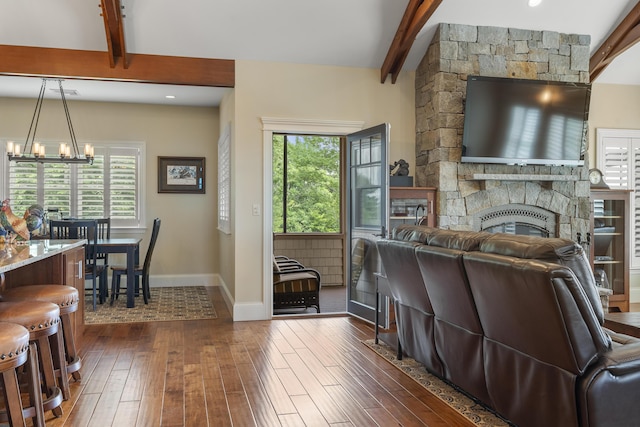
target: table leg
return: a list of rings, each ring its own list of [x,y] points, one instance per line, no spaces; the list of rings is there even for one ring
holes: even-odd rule
[[[135,262],[135,246],[129,246],[126,253],[127,257],[126,266],[127,264],[127,307],[132,309],[135,305],[135,276],[134,272]]]

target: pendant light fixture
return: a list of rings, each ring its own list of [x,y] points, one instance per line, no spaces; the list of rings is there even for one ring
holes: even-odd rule
[[[92,164],[94,159],[94,150],[92,146],[88,144],[84,146],[84,155],[81,156],[72,123],[61,79],[49,79],[43,78],[35,109],[27,136],[23,147],[10,140],[7,144],[7,153],[9,161],[39,163],[69,163]],[[58,82],[60,94],[70,136],[70,143],[61,143],[58,152],[58,156],[47,156],[45,146],[35,141],[35,137],[38,125],[40,114],[48,80],[54,80]]]

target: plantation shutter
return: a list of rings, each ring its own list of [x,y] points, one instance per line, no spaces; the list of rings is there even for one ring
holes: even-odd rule
[[[9,169],[9,177],[8,181],[9,191],[8,193],[12,210],[16,213],[22,213],[38,198],[38,177],[37,175],[38,169],[36,164],[24,163],[19,163]]]
[[[632,217],[628,223],[632,226],[631,233],[631,257],[633,266],[640,266],[640,137],[626,136],[629,131],[622,130],[620,136],[604,136],[598,138],[598,167],[603,173],[604,180],[611,189],[627,189],[634,190],[630,198],[630,210]],[[595,214],[599,206],[594,205]]]
[[[22,216],[27,208],[34,204],[40,204],[46,209],[57,208],[63,217],[83,218],[88,219],[110,217],[112,227],[140,227],[143,223],[143,197],[140,178],[144,173],[141,160],[144,155],[144,143],[140,142],[94,144],[95,156],[93,164],[35,163],[24,163],[8,162],[5,174],[6,178],[3,190],[8,196],[14,214]],[[47,153],[55,152],[58,143],[47,143]],[[6,142],[0,146],[0,154],[7,155],[1,147],[6,146]]]
[[[630,144],[631,140],[627,138],[604,138],[602,142],[603,143],[604,155],[603,164],[600,168],[603,173],[604,180],[610,188],[628,189],[631,181],[630,176],[631,167],[630,166],[630,155],[631,149]]]
[[[138,191],[139,187],[138,179],[139,173],[139,168],[140,148],[126,148],[115,148],[110,150],[109,163],[110,178],[108,183],[109,205],[109,214],[112,219],[119,220],[120,223],[132,226],[139,226],[139,216],[137,201],[139,197]]]
[[[77,217],[88,219],[92,219],[105,218],[105,190],[104,186],[105,170],[105,158],[104,154],[98,154],[102,149],[95,153],[94,161],[92,165],[87,164],[78,166],[77,178],[75,182],[77,186]]]
[[[43,198],[43,207],[46,209],[53,208],[57,208],[63,217],[73,216],[72,206],[71,167],[69,164],[61,164],[49,163],[38,166],[42,169],[44,176],[42,180]]]

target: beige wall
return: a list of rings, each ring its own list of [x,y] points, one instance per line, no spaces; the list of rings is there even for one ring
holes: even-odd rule
[[[379,70],[293,64],[236,61],[235,114],[234,132],[235,158],[233,163],[235,235],[235,303],[260,305],[263,301],[263,271],[262,258],[263,236],[263,217],[252,215],[252,204],[263,204],[263,147],[261,117],[328,120],[363,121],[366,128],[388,121],[391,125],[390,159],[405,158],[411,165],[411,172],[415,165],[414,142],[415,138],[414,73],[402,73],[395,84],[380,84]]]
[[[594,168],[596,157],[596,129],[601,128],[626,129],[640,129],[640,86],[601,84],[593,83],[592,88],[589,119],[589,156],[590,160],[589,164]]]
[[[216,210],[217,202],[216,183],[217,173],[216,146],[220,130],[219,123],[218,108],[174,107],[148,105],[83,102],[69,102],[70,112],[78,141],[142,141],[146,142],[145,173],[145,195],[146,227],[142,247],[142,256],[146,251],[153,217],[162,218],[162,225],[151,269],[151,275],[170,276],[200,276],[199,280],[210,280],[219,271],[216,225]],[[157,194],[157,156],[194,156],[206,158],[206,195]],[[35,104],[35,100],[0,98],[0,138],[13,138],[17,141],[24,140],[27,133]],[[58,102],[49,113],[45,104],[42,111],[37,136],[43,140],[63,138],[68,140],[68,132],[61,107]]]

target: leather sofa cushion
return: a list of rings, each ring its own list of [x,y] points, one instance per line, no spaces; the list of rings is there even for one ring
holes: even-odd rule
[[[559,238],[548,238],[500,233],[495,233],[483,240],[479,248],[481,252],[510,256],[523,259],[533,259],[560,264],[569,267],[577,277],[591,304],[600,325],[604,325],[604,312],[596,285],[595,279],[585,252],[580,245],[571,240]]]

